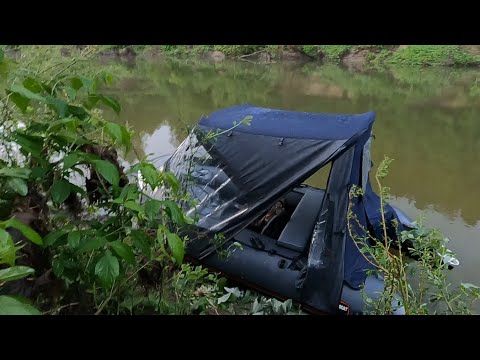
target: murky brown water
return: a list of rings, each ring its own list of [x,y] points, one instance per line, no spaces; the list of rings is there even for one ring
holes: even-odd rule
[[[159,156],[171,154],[186,134],[185,128],[194,124],[203,115],[223,107],[247,103],[265,107],[314,112],[358,113],[375,110],[377,117],[374,127],[373,160],[378,164],[385,154],[395,159],[387,183],[395,197],[391,202],[413,218],[425,214],[427,224],[439,228],[451,239],[450,248],[458,254],[461,264],[453,276],[458,280],[480,284],[480,146],[480,72],[451,69],[396,69],[390,72],[354,73],[335,66],[308,64],[303,66],[281,65],[258,65],[240,62],[209,63],[190,60],[180,61],[163,60],[154,62],[137,62],[136,66],[130,69],[128,78],[119,82],[113,92],[122,99],[123,109],[119,121],[127,120],[137,132],[136,147],[144,153]]]

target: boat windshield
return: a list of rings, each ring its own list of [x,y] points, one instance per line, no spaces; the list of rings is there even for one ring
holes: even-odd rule
[[[179,147],[167,164],[167,170],[172,170],[181,183],[182,191],[190,195],[190,200],[183,203],[183,209],[189,217],[198,218],[198,227],[213,231],[220,229],[233,218],[240,215],[249,207],[240,203],[238,196],[239,190],[235,183],[235,179],[225,173],[219,160],[212,157],[193,132]]]

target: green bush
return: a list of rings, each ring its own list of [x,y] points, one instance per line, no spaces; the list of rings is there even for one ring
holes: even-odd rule
[[[475,65],[480,63],[480,57],[469,54],[458,45],[411,45],[394,52],[392,57],[387,61],[392,64],[417,65],[427,66],[442,65]]]
[[[362,194],[362,189],[353,186],[350,192],[350,201],[348,209],[348,231],[355,244],[364,257],[375,269],[367,272],[384,279],[384,290],[373,299],[364,293],[364,299],[367,305],[367,313],[380,315],[391,314],[402,307],[407,315],[448,314],[471,314],[474,303],[480,299],[480,288],[472,284],[462,283],[456,286],[452,285],[447,276],[448,264],[443,260],[445,256],[454,257],[453,253],[446,248],[447,239],[438,230],[425,228],[420,222],[411,230],[399,231],[398,223],[394,223],[397,239],[392,239],[389,234],[389,225],[384,214],[385,201],[390,197],[389,188],[383,185],[383,179],[387,176],[392,159],[385,158],[379,166],[375,175],[376,184],[379,188],[382,237],[374,237],[358,220],[352,211],[352,199]],[[354,230],[353,224],[357,225],[360,231]],[[405,253],[417,259],[406,258]]]
[[[266,46],[260,45],[214,45],[213,48],[215,50],[222,51],[226,55],[231,56],[235,56],[249,54],[260,50],[264,48]]]
[[[126,125],[107,121],[102,116],[107,109],[119,114],[121,106],[115,98],[100,93],[97,89],[112,82],[111,75],[102,71],[90,76],[79,75],[77,66],[97,49],[87,47],[72,59],[52,59],[36,69],[25,65],[33,62],[24,54],[18,64],[0,55],[0,65],[10,65],[6,90],[0,103],[0,152],[3,156],[0,162],[0,196],[3,217],[0,221],[0,264],[4,264],[0,274],[0,291],[7,294],[0,296],[0,313],[39,313],[30,303],[10,297],[10,284],[24,277],[32,278],[31,282],[19,285],[34,289],[39,278],[53,276],[53,283],[61,284],[62,291],[54,297],[43,292],[36,294],[32,301],[42,311],[48,313],[86,313],[105,314],[158,312],[166,308],[159,306],[175,300],[170,294],[176,289],[171,280],[180,268],[195,284],[189,288],[193,292],[202,282],[215,283],[216,278],[197,276],[198,271],[189,271],[182,267],[186,237],[179,235],[181,230],[194,222],[184,214],[178,204],[186,199],[173,173],[159,171],[145,159],[139,159],[128,171],[119,166],[117,150],[126,154],[132,150],[132,132]],[[23,252],[26,242],[12,237],[8,228],[17,228],[30,243],[32,250],[17,256],[17,252]],[[17,209],[33,218],[33,229],[15,218],[12,209]],[[160,200],[149,198],[147,188],[165,188],[164,198]],[[48,272],[43,268],[33,268],[33,263],[45,262]],[[157,302],[151,306],[145,306],[145,301],[138,301],[138,297]],[[198,311],[198,305],[182,309],[186,313]],[[16,263],[17,257],[30,264],[25,266]],[[139,184],[137,174],[141,174],[145,186]],[[33,258],[28,254],[35,254],[40,258]]]
[[[334,62],[339,62],[341,59],[341,57],[348,53],[353,47],[352,45],[319,45],[320,49],[325,56],[327,60]]]

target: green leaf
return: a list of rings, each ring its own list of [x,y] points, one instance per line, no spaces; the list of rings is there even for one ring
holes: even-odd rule
[[[28,304],[20,301],[10,296],[0,296],[0,315],[41,315],[40,311]]]
[[[64,266],[62,261],[59,257],[55,257],[52,261],[52,267],[54,274],[58,277],[59,277],[63,274],[64,270]]]
[[[77,91],[72,87],[66,86],[64,89],[70,101],[75,101],[77,95]]]
[[[165,237],[166,232],[168,231],[164,225],[160,224],[158,227],[156,234],[156,239],[160,245],[162,249],[164,249]]]
[[[82,160],[80,159],[82,159],[80,154],[76,152],[73,152],[64,157],[63,162],[63,168],[64,170],[68,169],[77,164]]]
[[[84,137],[79,135],[76,130],[75,130],[68,128],[63,128],[63,129],[50,136],[55,139],[57,141],[62,145],[69,146],[73,144],[77,145],[81,145],[89,143],[91,143],[89,140]]]
[[[119,263],[117,258],[111,254],[111,252],[107,250],[103,256],[99,260],[95,266],[95,273],[104,287],[109,288],[113,285],[114,280],[119,276]]]
[[[258,300],[256,297],[252,307],[252,313],[254,313],[254,314],[262,310],[263,306],[261,304]]]
[[[58,278],[62,275],[65,268],[61,259],[57,257],[52,260],[52,268],[53,272]]]
[[[36,157],[41,157],[43,146],[43,138],[39,136],[29,135],[21,133],[16,131],[14,135],[14,139],[22,148],[22,153],[30,153]]]
[[[81,83],[82,81],[83,86],[89,93],[95,90],[95,82],[91,79],[84,77],[80,77]]]
[[[0,47],[0,63],[3,62],[4,58],[4,52]]]
[[[8,75],[12,73],[17,67],[18,69],[18,64],[13,61],[8,59],[4,59],[3,62],[0,62],[0,77],[2,77],[2,76],[6,79]]]
[[[49,96],[46,97],[46,101],[49,106],[54,110],[57,112],[58,116],[63,118],[67,115],[68,103],[62,100],[55,97],[49,95]]]
[[[184,219],[185,223],[189,225],[194,224],[195,220],[188,216],[184,214]]]
[[[32,268],[24,266],[13,266],[8,268],[0,270],[0,283],[5,282],[12,281],[23,278],[34,273],[35,272]]]
[[[22,222],[15,218],[10,218],[10,219],[1,223],[0,224],[1,225],[3,224],[4,228],[12,227],[17,229],[18,230],[30,241],[35,244],[39,245],[43,245],[43,242],[41,237],[38,233],[28,226]]]
[[[43,101],[45,101],[45,98],[27,89],[22,85],[15,84],[17,85],[11,85],[10,91],[18,94],[30,100]]]
[[[217,299],[217,304],[221,304],[227,302],[229,299],[232,293],[229,292],[229,293],[224,294],[224,295]]]
[[[8,177],[12,177],[19,178],[27,180],[29,177],[31,172],[29,169],[23,168],[12,168],[8,167],[10,168],[0,168],[0,178],[1,176]]]
[[[133,296],[126,297],[125,300],[120,303],[119,306],[122,309],[126,309],[132,313],[133,309],[144,302],[145,302],[145,298],[143,296],[139,295],[131,295]]]
[[[119,240],[115,241],[110,243],[110,244],[115,253],[121,257],[125,260],[130,264],[135,264],[135,256],[130,246],[124,243]]]
[[[111,137],[113,140],[119,143],[122,143],[122,128],[119,124],[111,123],[113,122],[108,122],[105,126],[107,132]]]
[[[98,172],[102,177],[115,187],[118,187],[119,181],[119,174],[117,168],[111,162],[104,160],[96,160],[98,161],[94,161],[95,167]]]
[[[475,289],[479,289],[479,287],[470,283],[461,283],[461,286],[466,289],[470,289],[471,288]]]
[[[6,241],[7,241],[10,236],[10,234],[2,227],[0,227],[0,246],[4,245]]]
[[[28,187],[26,181],[22,179],[18,178],[11,178],[7,179],[6,185],[12,189],[14,191],[21,196],[26,196],[28,193]]]
[[[173,257],[175,258],[177,265],[181,265],[182,262],[184,257],[184,244],[183,242],[177,234],[171,233],[167,233],[167,241],[170,249],[171,249]]]
[[[89,113],[82,107],[77,106],[73,105],[67,105],[66,114],[74,116],[82,120],[85,120],[88,116],[89,118]]]
[[[32,92],[37,94],[45,90],[44,86],[37,80],[33,78],[29,77],[28,77],[23,81],[23,85],[24,87]]]
[[[82,195],[85,195],[86,193],[86,191],[82,188],[76,185],[72,184],[70,184],[71,188],[71,192],[74,193],[78,193]]]
[[[109,107],[113,110],[115,111],[115,113],[119,114],[121,110],[121,107],[119,102],[113,98],[108,96],[101,96],[100,99],[105,105]]]
[[[276,299],[272,298],[272,306],[275,313],[278,313],[280,311],[282,304],[282,302]]]
[[[156,200],[150,200],[144,203],[145,214],[151,219],[154,219],[159,215],[162,204],[160,201]]]
[[[68,233],[64,230],[56,230],[51,232],[44,237],[44,243],[46,247],[54,245],[57,241],[61,239],[61,237]]]
[[[122,131],[122,143],[126,148],[127,153],[131,147],[131,135],[128,129],[124,126],[123,125],[121,129]]]
[[[131,236],[133,243],[134,246],[143,253],[146,257],[150,259],[151,257],[151,248],[150,239],[148,235],[146,234],[141,230],[132,230],[131,232]]]
[[[137,212],[143,212],[143,209],[141,205],[133,201],[126,201],[124,204],[125,207],[129,209],[133,210]]]
[[[105,125],[105,128],[107,132],[110,136],[114,142],[121,144],[128,150],[130,147],[131,143],[130,134],[126,128],[126,127],[115,123],[109,122]]]
[[[73,231],[68,233],[67,240],[68,246],[73,249],[74,249],[78,248],[80,244],[81,234],[83,232],[79,231]]]
[[[56,120],[55,120],[49,124],[48,130],[53,130],[57,128],[62,128],[69,124],[71,124],[73,128],[77,126],[79,121],[78,119],[74,117],[69,117],[71,118],[64,118]]]
[[[14,266],[16,258],[16,250],[14,245],[13,240],[8,232],[2,228],[0,228],[0,264],[7,264],[11,266]]]
[[[162,202],[164,204],[166,213],[167,213],[171,220],[175,223],[181,225],[185,224],[184,216],[182,211],[179,207],[174,201],[170,200],[166,200]]]
[[[29,105],[30,101],[29,99],[17,93],[12,92],[8,92],[10,93],[10,98],[15,105],[24,113]]]
[[[138,188],[136,184],[129,184],[124,187],[123,187],[118,199],[115,200],[120,200],[120,202],[115,201],[113,202],[122,203],[128,200],[138,200],[140,194]]]
[[[139,167],[139,169],[143,178],[146,183],[150,185],[153,189],[159,185],[159,173],[157,169],[151,164],[142,162]]]
[[[62,179],[55,182],[54,183],[50,189],[51,195],[53,200],[57,203],[62,203],[67,199],[70,194],[72,189],[71,188],[70,183],[64,179]]]
[[[49,170],[49,169],[42,167],[33,167],[30,175],[31,179],[35,180],[44,178],[47,173]]]
[[[107,242],[105,238],[103,237],[88,237],[86,238],[82,238],[80,242],[80,245],[76,252],[80,254],[86,252],[99,249],[103,247],[106,243]]]
[[[224,287],[224,290],[228,292],[228,293],[232,293],[235,297],[240,298],[241,298],[243,294],[242,293],[238,287],[228,288],[229,287]]]
[[[168,172],[168,171],[164,173],[165,180],[167,181],[167,182],[176,193],[180,188],[180,184],[178,180],[172,172]]]
[[[72,88],[77,91],[81,89],[83,87],[83,83],[81,79],[77,77],[73,77],[75,78],[71,78],[70,81]]]
[[[91,163],[97,160],[101,160],[99,156],[95,154],[86,153],[80,152],[78,152],[78,153],[84,161]]]
[[[87,100],[83,102],[83,104],[86,108],[90,110],[91,109],[97,104],[100,99],[101,98],[97,95],[89,95],[87,98]]]
[[[103,80],[106,85],[111,85],[113,81],[113,77],[111,73],[106,72],[102,72],[102,74],[101,75]]]

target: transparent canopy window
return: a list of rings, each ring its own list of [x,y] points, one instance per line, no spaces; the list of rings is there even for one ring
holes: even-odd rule
[[[229,222],[234,217],[240,215],[249,208],[245,205],[240,204],[238,197],[239,190],[235,183],[235,179],[231,176],[227,175],[217,159],[213,159],[209,152],[211,148],[206,149],[204,145],[199,140],[193,132],[179,147],[168,163],[168,168],[175,173],[181,184],[182,190],[190,195],[192,201],[188,201],[184,202],[183,206],[188,216],[193,218],[198,217],[198,221],[197,225],[201,228],[214,231],[223,227],[224,224]]]

